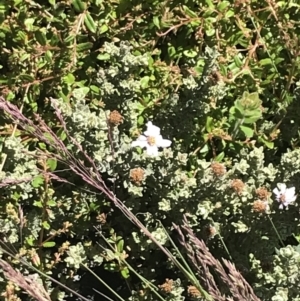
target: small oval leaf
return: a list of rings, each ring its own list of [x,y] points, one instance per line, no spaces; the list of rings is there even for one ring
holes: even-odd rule
[[[51,241],[43,243],[43,247],[48,248],[54,247],[56,244],[55,242]]]

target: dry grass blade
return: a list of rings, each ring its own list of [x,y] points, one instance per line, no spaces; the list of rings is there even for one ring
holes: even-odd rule
[[[86,153],[81,145],[73,138],[69,132],[65,121],[60,111],[56,105],[56,100],[52,100],[56,115],[60,122],[69,140],[77,149],[80,154],[84,156],[85,160],[89,165],[90,167],[85,166],[83,162],[76,157],[66,146],[63,142],[53,131],[39,115],[35,114],[35,122],[26,117],[16,106],[7,101],[2,97],[0,97],[0,110],[3,110],[10,118],[14,122],[18,122],[18,126],[22,128],[27,132],[48,145],[50,145],[57,150],[57,153],[48,153],[40,151],[40,154],[47,157],[54,158],[68,166],[73,172],[79,176],[88,184],[99,190],[101,192],[135,225],[156,244],[165,255],[178,267],[178,263],[168,249],[163,246],[159,242],[142,223],[121,200],[117,198],[113,191],[107,187],[92,158]],[[64,181],[60,177],[59,181]]]
[[[36,300],[41,301],[51,301],[51,299],[49,295],[45,290],[43,286],[34,279],[27,276],[22,275],[19,271],[17,271],[9,264],[5,261],[4,260],[0,260],[0,266],[2,269],[5,277],[17,285],[25,291],[32,297]]]
[[[252,288],[243,277],[240,272],[238,272],[232,263],[223,259],[224,264],[228,271],[226,271],[222,263],[213,256],[203,241],[199,240],[190,228],[185,217],[184,224],[180,229],[177,225],[175,228],[179,232],[181,244],[186,248],[188,256],[195,267],[198,271],[206,285],[208,291],[215,300],[223,301],[227,300],[248,301],[261,301],[254,293]],[[216,283],[215,278],[211,273],[210,268],[214,270],[229,290],[232,296],[225,297],[221,292],[219,287]],[[188,235],[189,241],[182,239],[183,235],[181,229]]]

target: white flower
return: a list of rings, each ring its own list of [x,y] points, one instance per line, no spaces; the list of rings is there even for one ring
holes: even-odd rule
[[[173,143],[169,140],[165,139],[164,140],[160,134],[160,128],[156,126],[154,126],[150,120],[147,124],[147,129],[144,133],[144,135],[140,135],[136,141],[132,142],[132,147],[134,147],[138,146],[142,148],[146,147],[147,149],[147,154],[151,156],[157,156],[158,154],[158,147],[162,147],[163,148],[168,147]]]
[[[275,188],[273,191],[276,196],[276,199],[280,204],[279,208],[282,209],[284,208],[282,207],[286,207],[295,201],[297,196],[295,194],[295,187],[287,188],[285,183],[278,183],[277,186],[279,188]]]

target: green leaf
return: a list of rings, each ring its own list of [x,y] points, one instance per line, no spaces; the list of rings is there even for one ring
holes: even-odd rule
[[[26,61],[30,59],[30,54],[26,53],[25,53],[18,59],[22,62]]]
[[[148,87],[149,79],[150,79],[149,76],[144,76],[140,81],[141,87],[144,89]]]
[[[63,128],[62,128],[58,130],[57,134],[59,138],[63,141],[67,138],[67,136]]]
[[[41,142],[39,142],[38,145],[40,149],[45,150],[46,150],[46,144]]]
[[[73,74],[72,73],[68,73],[67,75],[63,77],[63,81],[68,85],[72,85],[75,81],[75,78]]]
[[[51,229],[50,228],[50,226],[48,222],[46,221],[45,220],[42,224],[43,228],[47,230]]]
[[[96,33],[96,25],[92,17],[89,13],[90,12],[87,12],[84,19],[84,22],[86,26],[92,33]]]
[[[34,29],[33,25],[36,20],[34,19],[36,18],[27,18],[26,20],[25,18],[24,25],[26,26],[26,30],[31,31],[35,30]]]
[[[217,5],[217,9],[218,11],[223,12],[230,4],[231,3],[227,1],[223,1],[221,2]]]
[[[41,201],[39,200],[40,201],[35,201],[33,202],[33,206],[40,208],[43,208],[43,205]]]
[[[44,139],[45,137],[48,141],[48,142],[50,145],[55,144],[54,138],[53,138],[49,132],[45,132],[44,134],[43,132]]]
[[[228,10],[225,14],[225,19],[228,19],[235,15],[235,14],[234,10]]]
[[[100,92],[100,90],[98,86],[92,85],[90,87],[91,91],[92,91],[97,94],[101,93]]]
[[[261,118],[261,114],[253,114],[253,115],[248,117],[244,117],[243,122],[247,124],[251,124],[254,123]]]
[[[98,60],[109,60],[110,59],[110,55],[107,53],[103,54],[99,54],[97,57]]]
[[[262,114],[261,110],[259,109],[255,109],[253,110],[245,110],[244,112],[244,116],[247,117],[261,116]]]
[[[25,43],[27,39],[27,37],[26,33],[22,31],[18,31],[17,36],[17,40],[20,40]]]
[[[254,130],[248,127],[244,126],[241,125],[240,128],[243,133],[244,133],[247,138],[249,138],[253,137],[254,133]]]
[[[267,59],[263,59],[259,61],[259,64],[262,66],[269,65],[273,65],[273,63],[271,59],[269,58],[265,58]]]
[[[206,35],[210,37],[214,35],[215,33],[215,29],[212,27],[209,28],[205,30]]]
[[[81,0],[73,0],[72,3],[72,4],[74,8],[77,12],[82,13],[86,8],[85,2],[84,4]]]
[[[31,183],[34,188],[38,188],[39,187],[44,183],[44,179],[43,176],[39,175],[38,176],[34,178],[31,182]]]
[[[208,115],[206,122],[206,130],[208,133],[212,132],[213,126],[213,118],[209,116]]]
[[[124,240],[122,239],[120,239],[117,244],[117,248],[118,252],[122,253],[123,252],[124,244]]]
[[[198,15],[187,7],[188,6],[183,5],[182,7],[184,12],[191,18],[197,18],[198,16]]]
[[[31,236],[25,238],[26,241],[29,246],[33,246],[34,244],[34,240],[33,236],[29,235]]]
[[[225,153],[223,152],[221,152],[214,160],[217,162],[221,162],[224,158],[225,157]]]
[[[48,241],[48,242],[43,243],[43,247],[48,248],[54,247],[56,244],[56,243],[52,241]]]
[[[46,46],[47,42],[47,40],[46,35],[41,31],[39,30],[35,32],[35,37],[39,44],[43,46]]]
[[[215,13],[215,12],[214,8],[210,9],[206,9],[203,14],[203,17],[206,18],[210,16]]]
[[[274,142],[268,140],[263,137],[259,137],[258,140],[258,141],[262,143],[267,147],[270,149],[273,149],[274,147]]]
[[[170,45],[168,48],[168,53],[170,57],[171,58],[172,58],[176,55],[176,51],[175,47],[174,47]]]
[[[239,69],[242,65],[243,67],[243,62],[241,60],[238,55],[235,55],[233,59],[234,59],[235,64]]]
[[[66,39],[65,37],[64,43],[69,44],[69,43],[73,43],[73,42],[75,38],[75,36],[73,35],[68,36]]]
[[[20,74],[19,79],[20,77],[20,80],[27,82],[32,82],[34,81],[34,77],[28,74]]]
[[[102,34],[106,32],[106,30],[107,32],[109,28],[108,27],[106,24],[103,24],[100,29],[100,34]]]
[[[240,110],[235,107],[234,106],[233,110],[230,111],[233,111],[233,115],[235,118],[236,119],[243,119],[244,117],[244,111],[241,112]]]
[[[51,170],[49,171],[54,171],[56,169],[57,165],[57,160],[52,158],[51,159],[47,159],[46,163],[47,167]]]
[[[47,62],[51,64],[52,62],[53,64],[52,57],[53,59],[53,55],[51,51],[49,50],[47,50],[45,54],[45,58]]]
[[[76,48],[78,52],[83,52],[83,51],[91,49],[93,47],[93,43],[89,42],[87,42],[83,43],[77,44]]]
[[[160,22],[158,17],[156,16],[153,17],[153,22],[155,26],[159,29],[160,29]]]
[[[187,57],[193,58],[197,56],[198,53],[196,51],[192,50],[186,50],[182,52],[184,53],[183,54]]]
[[[50,207],[56,207],[57,206],[57,202],[52,199],[48,201],[47,200],[47,205]]]
[[[121,274],[124,279],[126,279],[130,277],[130,273],[128,268],[126,267],[125,267],[121,270]]]
[[[92,212],[96,211],[99,207],[101,205],[94,203],[96,202],[93,202],[89,204],[89,208],[91,212]]]
[[[80,87],[82,88],[77,88],[73,90],[73,94],[74,98],[80,99],[83,98],[89,93],[90,89],[89,87]]]
[[[203,153],[207,153],[209,150],[209,148],[207,144],[205,144],[201,150],[199,152],[203,154]]]
[[[206,3],[210,9],[214,9],[215,7],[212,1],[210,0],[205,0]]]
[[[138,125],[143,125],[144,124],[144,120],[143,116],[139,116],[138,119],[137,123],[138,121]]]

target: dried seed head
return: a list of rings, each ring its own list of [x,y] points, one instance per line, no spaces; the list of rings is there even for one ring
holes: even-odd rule
[[[188,286],[188,293],[191,297],[198,298],[196,297],[201,297],[201,294],[199,290],[194,286]]]
[[[137,185],[141,185],[141,184],[143,181],[145,176],[145,172],[142,168],[138,167],[138,168],[131,169],[130,172],[130,180]]]
[[[213,84],[216,84],[222,80],[222,75],[217,71],[213,72],[212,72],[209,77]]]
[[[232,71],[230,71],[227,73],[227,77],[228,79],[232,79],[233,78],[233,74]]]
[[[114,126],[116,126],[123,122],[123,118],[121,114],[116,110],[115,110],[111,112],[110,111],[109,117],[108,119],[110,124]]]
[[[6,286],[6,292],[1,295],[7,298],[7,300],[13,300],[13,299],[15,292],[15,286],[12,281],[8,281],[8,284]]]
[[[241,194],[245,186],[245,184],[239,179],[234,179],[231,183],[231,187],[237,194]]]
[[[96,218],[97,222],[98,222],[102,225],[106,224],[107,218],[107,214],[103,213],[99,214]]]
[[[276,130],[271,133],[270,134],[271,141],[276,140],[278,137],[280,133],[280,130],[278,129]]]
[[[139,290],[138,294],[140,295],[138,296],[143,296],[141,297],[145,296],[146,293],[145,290]]]
[[[270,194],[268,190],[264,187],[260,187],[262,188],[258,188],[256,191],[256,193],[257,197],[261,200],[265,200],[268,199],[268,198]]]
[[[18,213],[14,207],[15,206],[11,203],[7,203],[9,204],[6,204],[6,211],[7,215],[9,215],[11,219],[15,220],[18,224],[20,221]]]
[[[31,258],[31,259],[34,265],[38,267],[41,265],[39,264],[41,264],[39,255],[37,254],[35,250],[33,250],[30,252]]]
[[[223,164],[221,164],[217,162],[213,162],[212,164],[211,162],[211,166],[213,173],[217,176],[222,176],[226,173],[226,169]]]
[[[172,291],[173,287],[173,282],[175,282],[171,279],[168,279],[168,278],[164,281],[166,282],[161,285],[159,285],[159,288],[165,292],[166,293],[170,293]]]
[[[269,206],[267,202],[265,201],[259,200],[257,200],[253,202],[252,208],[254,212],[261,213],[265,213],[268,209]]]
[[[209,239],[214,237],[217,233],[218,232],[216,227],[212,225],[207,225],[205,228],[205,233]]]

